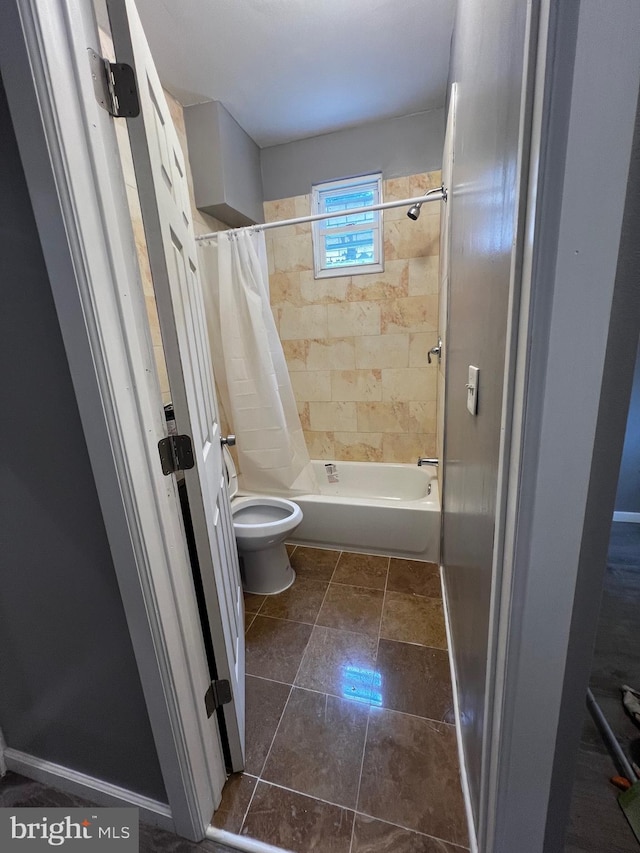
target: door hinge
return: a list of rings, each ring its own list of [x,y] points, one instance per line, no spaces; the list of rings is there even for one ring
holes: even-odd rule
[[[191,438],[187,435],[170,435],[159,441],[158,446],[162,470],[163,474],[167,475],[178,471],[190,469],[194,467],[194,458]]]
[[[229,680],[217,680],[212,682],[205,694],[204,700],[208,718],[220,707],[232,701],[232,692]]]
[[[112,116],[130,118],[138,116],[140,112],[140,106],[134,68],[124,63],[112,63],[89,48],[89,56],[95,96],[98,104]]]

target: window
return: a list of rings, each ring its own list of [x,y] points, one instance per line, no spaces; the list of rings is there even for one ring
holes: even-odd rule
[[[329,219],[312,222],[312,232],[314,251],[314,269],[316,278],[357,274],[383,271],[382,240],[382,217],[380,211],[374,211],[349,214],[349,210],[378,205],[381,201],[381,175],[377,174],[320,184],[313,187],[312,202],[313,213],[339,214]]]

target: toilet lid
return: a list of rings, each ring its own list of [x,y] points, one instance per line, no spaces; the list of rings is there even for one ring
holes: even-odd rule
[[[223,456],[223,461],[226,469],[229,494],[230,499],[233,499],[238,493],[238,477],[233,458],[227,446],[223,444],[222,448]]]

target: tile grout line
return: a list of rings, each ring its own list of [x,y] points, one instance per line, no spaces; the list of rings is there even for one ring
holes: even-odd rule
[[[287,699],[283,706],[274,734],[271,740],[270,745],[259,773],[256,778],[256,783],[242,821],[238,835],[242,834],[242,829],[243,829],[260,782],[263,780],[263,773],[269,757],[287,707],[293,690],[293,684],[291,684]]]
[[[264,784],[291,793],[301,797],[315,801],[356,814],[356,810],[327,799],[305,793],[279,783],[263,779]],[[406,827],[398,827],[401,828],[406,829]],[[415,830],[408,830],[412,832]]]
[[[308,578],[301,578],[303,581],[308,580],[314,583],[350,587],[354,589],[362,589],[375,592],[381,591],[380,588],[367,586],[361,584],[347,583],[339,581],[314,581]],[[245,611],[245,616],[250,615],[256,616],[259,615],[265,618],[277,618],[300,623],[301,624],[316,624],[279,616],[275,616],[262,612],[262,608],[270,596],[266,596],[260,607],[257,611]],[[430,596],[413,593],[400,592],[394,591],[398,594],[412,598],[425,599],[438,601],[442,601],[442,596]],[[407,641],[397,641],[401,643]],[[425,645],[415,643],[415,645]]]
[[[299,624],[311,625],[311,631],[303,652],[293,682],[289,685],[289,692],[264,761],[259,776],[254,776],[256,783],[240,826],[240,832],[242,832],[254,799],[260,781],[264,781],[266,785],[271,785],[296,794],[320,801],[339,808],[346,809],[346,807],[290,788],[265,780],[263,775],[280,729],[285,714],[304,660],[314,628],[318,626],[318,621],[320,613],[328,595],[330,586],[333,581],[338,565],[344,553],[353,553],[340,550],[331,575],[326,583],[325,593],[318,609],[313,623],[289,619],[282,619],[282,621],[289,621]],[[371,712],[371,706],[368,702],[367,717],[367,722],[364,739],[356,799],[355,809],[350,810],[353,814],[353,820],[349,851],[352,852],[355,834],[355,823],[358,813],[366,816],[366,812],[359,812],[358,809],[364,763],[365,758]],[[377,633],[375,663],[377,663],[379,651],[379,645],[389,582],[390,564],[391,557],[387,556],[387,569],[381,609]],[[437,725],[452,726],[443,720],[436,720],[391,709],[387,709],[406,716],[428,721]],[[325,696],[334,696],[331,692],[314,690],[313,688],[300,687],[299,689]],[[386,821],[381,821],[427,837],[435,837]],[[366,589],[370,589],[354,584],[342,584],[337,580],[335,585]],[[268,597],[265,598],[252,619],[255,619],[260,614]],[[262,676],[251,676],[276,683],[286,684],[286,682],[279,682],[275,679],[269,679]],[[448,649],[441,650],[436,647],[429,647],[422,644],[409,644],[427,648],[431,648],[447,653]],[[359,636],[370,636],[357,631],[346,632]],[[281,619],[281,617],[262,614],[264,618]],[[345,629],[332,628],[328,626],[322,626],[329,630],[342,631]],[[432,596],[419,596],[426,598],[432,598]],[[342,699],[345,697],[340,696],[335,698]]]
[[[260,781],[265,781],[265,784],[274,784],[263,779],[263,774],[265,769],[278,733],[292,694],[295,684],[298,675],[308,648],[312,633],[316,623],[314,622],[312,626],[312,629],[306,644],[297,669],[291,684],[288,695],[281,714],[264,761],[259,774],[257,778],[256,783],[242,821],[239,834],[241,834],[250,810],[254,797],[259,785]],[[328,591],[330,581],[329,579],[323,600],[317,613],[319,613],[325,598]],[[341,551],[336,561],[336,567],[342,553]],[[335,565],[332,574],[331,578],[335,572]],[[264,678],[263,678],[263,680],[273,680]],[[266,618],[276,618],[274,617],[263,617]],[[298,623],[301,624],[310,624],[308,623]],[[287,683],[285,682],[275,682],[278,683]],[[261,606],[264,604],[264,600]]]
[[[317,619],[319,615],[319,610],[315,622],[303,622],[296,620],[279,616],[273,616],[265,614],[248,614],[255,617],[260,616],[260,618],[286,622],[314,627],[321,627],[331,631],[338,631],[372,639],[376,637],[359,631],[354,631],[342,628],[338,628],[334,626],[320,625],[317,624]],[[385,637],[380,635],[379,639],[384,639],[391,642],[439,651],[448,652],[448,647],[437,646]],[[370,591],[381,591],[367,588],[361,588]],[[418,598],[431,598],[423,596],[411,596]],[[383,607],[386,600],[386,593],[383,599]],[[361,587],[350,587],[356,589]],[[328,590],[325,593],[325,599],[327,594]],[[440,599],[434,599],[433,600],[440,601]],[[278,679],[268,679],[272,681]]]
[[[390,562],[391,558],[389,558],[383,596],[382,606],[378,630],[378,635],[376,645],[376,652],[375,665],[377,665],[379,650],[379,644],[382,637],[382,626],[384,615],[390,572]]]
[[[315,622],[305,622],[298,620],[287,618],[280,616],[275,616],[267,614],[259,613],[261,614],[255,614],[255,616],[259,616],[264,619],[269,619],[281,621],[288,622],[295,624],[315,626]]]
[[[240,829],[241,834],[256,792],[258,788],[260,781],[265,781],[265,784],[273,784],[263,779],[263,774],[266,767],[278,733],[292,694],[295,684],[298,675],[304,658],[307,651],[310,639],[313,632],[313,627],[306,644],[297,669],[291,684],[289,692],[273,736],[267,753],[258,777],[248,806],[243,818]],[[336,567],[340,557],[341,551],[336,561]],[[327,592],[329,586],[330,580],[327,584]],[[299,623],[302,624],[310,624],[308,623]],[[335,565],[334,570],[335,573]],[[325,595],[326,598],[326,590]]]
[[[371,705],[370,703],[367,712],[367,722],[364,739],[358,784],[356,795],[356,804],[355,808],[349,849],[349,853],[352,853],[355,834],[355,829],[361,790],[362,778],[365,757],[367,744],[369,727],[371,715]],[[378,635],[376,643],[376,652],[374,664],[374,672],[377,662],[381,629],[384,612],[384,608],[389,577],[390,567],[390,556],[387,565],[387,570],[381,610],[378,628]]]
[[[264,618],[279,621],[290,622],[294,624],[306,625],[312,627],[321,627],[331,631],[336,631],[374,639],[376,637],[359,631],[354,631],[333,626],[317,625],[317,619],[313,622],[301,622],[298,620],[289,619],[278,616],[272,616],[264,614],[248,614]],[[390,642],[413,646],[426,649],[431,649],[435,651],[448,652],[448,648],[403,640],[384,637],[380,635],[380,639],[384,639]],[[267,679],[276,681],[278,679]],[[383,597],[383,602],[387,599]],[[279,682],[283,684],[288,682]],[[382,591],[380,590],[371,590],[374,591]]]
[[[328,581],[324,596],[315,617],[310,638],[313,634],[315,627],[324,627],[322,626],[318,626],[318,619],[323,606],[326,600],[332,580],[342,555],[344,551],[339,551],[332,573]],[[298,676],[302,662],[302,658],[296,676]],[[305,649],[305,655],[307,650]]]
[[[264,770],[266,766],[278,732],[292,693],[295,686],[295,681],[299,672],[302,662],[306,653],[311,635],[310,634],[301,657],[299,664],[291,684],[289,694],[286,701],[268,751],[260,773],[260,779],[262,779]]]
[[[365,735],[363,743],[361,762],[355,801],[355,806],[352,827],[349,849],[349,853],[352,853],[355,831],[357,812],[359,801],[362,777],[367,741],[371,710],[370,704],[367,710],[367,721],[365,731]]]
[[[280,789],[296,795],[302,797],[353,813],[354,817],[360,815],[384,824],[398,828],[415,835],[436,840],[458,848],[462,851],[467,851],[470,849],[456,842],[425,833],[401,824],[379,818],[360,810],[356,808],[350,808],[341,804],[316,796],[301,792],[287,786],[267,780],[259,780],[255,777],[257,781],[263,781],[265,785]]]
[[[356,810],[354,814],[363,816],[387,825],[392,826],[423,838],[429,838],[457,848],[464,853],[468,853],[469,848],[458,843],[410,828],[401,824],[379,818],[362,811]]]
[[[347,583],[343,581],[332,581],[335,585],[342,586],[346,586],[361,589],[366,589],[372,591],[378,591],[376,592],[384,591],[377,587],[368,586],[361,584]]]
[[[328,691],[319,690],[301,685],[289,685],[287,682],[283,682],[261,676],[247,674],[249,677],[271,682],[289,687],[293,686],[297,689],[322,695],[330,696],[344,701],[351,702],[361,707],[367,706],[371,703],[364,702]],[[382,707],[382,710],[390,711],[392,713],[449,727],[455,730],[455,724],[445,721],[410,713],[393,708]],[[256,774],[247,774],[251,776]]]
[[[246,677],[255,678],[262,680],[271,682],[285,686],[289,687],[292,685],[288,682],[287,682],[272,678],[269,678],[265,676],[255,675],[251,673],[246,673]]]
[[[238,835],[241,835],[257,790],[260,783],[263,777],[263,773],[265,768],[287,707],[293,690],[293,682],[290,687],[286,702],[285,702],[281,713],[268,750],[259,773],[256,778],[255,786],[243,817]],[[294,683],[308,644],[311,635],[309,635],[300,663],[293,680]],[[266,597],[260,606],[262,607],[266,601]],[[287,683],[285,682],[275,682],[278,683]],[[262,679],[266,681],[271,679]]]
[[[266,756],[259,773],[253,777],[256,781],[250,798],[242,818],[238,832],[238,836],[242,835],[242,831],[246,821],[261,780],[263,771],[270,753],[283,716],[293,689],[293,684],[290,687],[286,702],[284,703],[283,708]],[[251,626],[254,622],[267,599],[266,595],[258,610],[254,615]],[[245,681],[248,674],[245,667]],[[265,678],[261,680],[274,680]],[[274,682],[284,684],[287,682]],[[252,677],[260,677],[258,676],[249,676]],[[289,554],[289,560],[291,555]]]
[[[243,816],[237,835],[241,836],[243,827],[254,799],[260,781],[260,777],[253,777],[256,781],[250,798],[246,809]],[[248,774],[242,774],[245,775],[250,775]]]
[[[331,575],[327,583],[327,587],[321,603],[316,615],[315,619],[313,624],[314,628],[318,625],[318,619],[323,606],[326,600],[329,590],[332,579],[335,574],[336,569],[341,557],[343,552],[341,550],[339,553]]]

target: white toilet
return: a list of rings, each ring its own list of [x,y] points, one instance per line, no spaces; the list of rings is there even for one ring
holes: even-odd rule
[[[223,456],[226,467],[234,531],[240,557],[244,589],[248,592],[258,594],[275,594],[286,590],[294,581],[295,573],[291,566],[284,541],[302,521],[303,515],[299,506],[289,500],[267,496],[239,496],[237,471],[228,448],[223,445]]]

